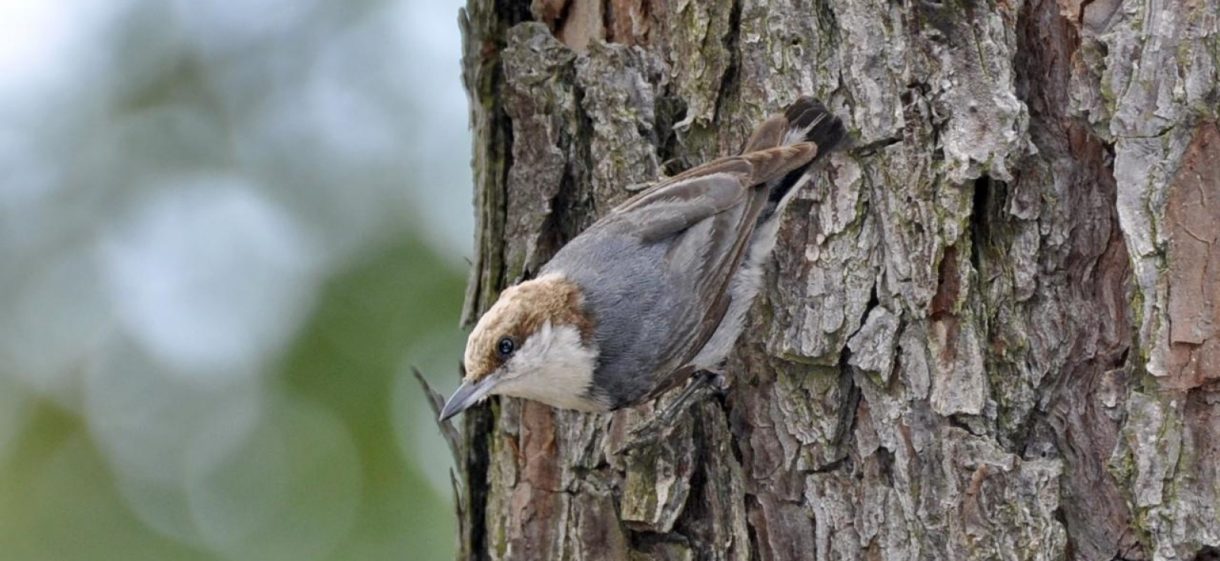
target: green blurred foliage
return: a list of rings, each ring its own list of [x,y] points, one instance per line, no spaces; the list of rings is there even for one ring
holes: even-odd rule
[[[430,481],[421,464],[452,466],[422,394],[408,370],[413,358],[459,355],[462,338],[455,319],[462,300],[462,275],[406,234],[385,247],[372,251],[326,285],[318,306],[272,381],[336,414],[352,434],[358,449],[363,484],[355,521],[349,533],[325,559],[447,559],[452,557],[456,538],[449,490]],[[35,403],[22,433],[0,465],[0,559],[31,561],[117,561],[214,560],[212,553],[161,536],[128,512],[105,462],[91,443],[87,428],[77,415],[46,399]],[[432,358],[429,371],[439,385],[452,387],[456,368]],[[327,485],[329,473],[316,472],[316,485]],[[423,344],[440,353],[409,353]],[[304,504],[305,508],[328,509],[332,504]]]
[[[359,445],[363,477],[363,503],[353,532],[337,550],[334,559],[451,559],[456,537],[454,512],[448,490],[440,492],[428,481],[423,464],[452,466],[422,393],[409,369],[412,365],[425,368],[437,386],[452,387],[457,379],[456,366],[463,340],[455,319],[462,303],[464,280],[425,248],[409,239],[405,243],[389,247],[331,284],[317,313],[295,345],[286,364],[283,381],[291,390],[314,398],[343,419]],[[446,365],[435,356],[451,357],[453,362]],[[418,352],[423,345],[433,352]]]
[[[458,327],[471,222],[465,99],[460,90],[455,1],[387,0],[329,4],[313,0],[65,0],[61,5],[33,0],[0,5],[0,17],[25,39],[0,38],[0,73],[27,72],[27,77],[0,76],[0,335],[0,561],[256,561],[449,559],[456,541],[449,471],[453,463],[410,367],[419,366],[442,392],[455,388],[464,335]]]

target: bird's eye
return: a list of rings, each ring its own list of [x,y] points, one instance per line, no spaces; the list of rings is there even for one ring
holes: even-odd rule
[[[504,337],[497,343],[497,350],[501,358],[506,358],[512,354],[515,350],[515,344],[512,338],[508,337]]]

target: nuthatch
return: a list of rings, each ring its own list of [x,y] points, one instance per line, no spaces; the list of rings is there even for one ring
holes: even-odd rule
[[[644,402],[687,380],[695,372],[719,369],[743,329],[745,315],[758,291],[763,266],[775,244],[780,212],[804,179],[810,166],[844,139],[843,123],[812,97],[800,97],[782,113],[765,121],[752,135],[741,155],[718,159],[659,182],[615,208],[559,250],[535,278],[505,289],[495,304],[481,317],[468,339],[464,359],[466,378],[441,411],[443,421],[493,394],[531,399],[560,408],[604,412]]]

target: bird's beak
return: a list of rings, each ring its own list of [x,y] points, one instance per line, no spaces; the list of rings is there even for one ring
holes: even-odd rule
[[[487,396],[496,384],[492,376],[477,381],[464,381],[448,400],[442,409],[439,420],[443,422],[473,406]]]

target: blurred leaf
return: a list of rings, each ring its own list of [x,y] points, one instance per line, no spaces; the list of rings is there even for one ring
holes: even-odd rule
[[[407,349],[417,342],[434,338],[438,332],[453,342],[440,347],[458,348],[463,337],[455,322],[465,286],[463,277],[415,240],[408,239],[373,255],[329,284],[315,314],[283,366],[284,379],[291,389],[317,400],[339,415],[354,436],[362,458],[365,485],[364,500],[353,534],[334,559],[363,559],[384,558],[365,544],[397,545],[399,554],[421,559],[443,559],[452,555],[455,528],[447,488],[442,493],[427,481],[420,468],[405,460],[394,441],[392,390],[396,378],[404,372]],[[434,433],[435,453],[412,459],[417,462],[429,462],[447,458],[435,423],[406,428]],[[426,398],[418,389],[405,406],[426,408]]]

